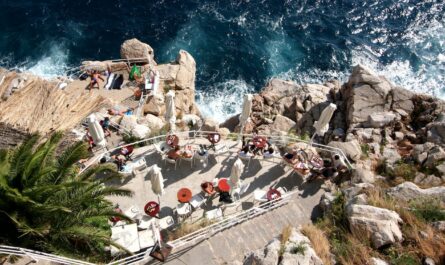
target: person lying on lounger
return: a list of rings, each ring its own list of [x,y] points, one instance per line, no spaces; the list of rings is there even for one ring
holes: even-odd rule
[[[119,110],[115,108],[113,109],[108,109],[108,114],[111,115],[115,116],[118,115],[122,116],[127,115],[131,115],[133,113],[134,109],[135,108],[128,108],[125,110]]]

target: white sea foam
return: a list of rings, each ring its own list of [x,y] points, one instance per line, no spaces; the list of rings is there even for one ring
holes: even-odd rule
[[[204,88],[197,93],[196,102],[201,112],[204,117],[211,117],[217,121],[222,122],[233,115],[241,112],[243,95],[247,93],[254,93],[255,91],[253,87],[249,85],[243,80],[227,80],[227,81],[215,84],[211,87]]]

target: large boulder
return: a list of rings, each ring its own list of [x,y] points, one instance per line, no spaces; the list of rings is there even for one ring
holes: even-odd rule
[[[120,53],[122,59],[138,59],[138,62],[143,62],[148,63],[152,65],[156,65],[156,62],[154,60],[154,52],[151,46],[142,42],[135,38],[127,40],[121,45]]]
[[[427,140],[434,143],[438,144],[445,145],[445,122],[441,121],[443,122],[434,122],[427,125],[428,132],[427,133]]]
[[[282,255],[282,259],[280,263],[282,265],[323,265],[323,263],[314,250],[311,245],[311,241],[299,231],[295,229],[293,229],[290,235],[288,240],[285,244],[284,249],[284,254]],[[300,246],[301,251],[295,253],[295,248]]]
[[[388,190],[387,194],[395,198],[403,200],[408,201],[415,199],[439,199],[443,202],[445,202],[445,187],[441,186],[442,187],[434,187],[426,189],[419,188],[417,185],[411,182],[404,182],[395,187]]]
[[[295,129],[296,123],[290,119],[286,117],[281,115],[277,115],[274,120],[272,124],[270,126],[271,131],[277,131],[288,132],[292,129]]]
[[[394,87],[392,90],[392,94],[393,100],[392,109],[393,109],[400,114],[405,113],[406,113],[406,117],[409,117],[412,113],[414,109],[414,104],[412,100],[414,94],[412,91],[398,87]]]
[[[165,111],[165,99],[163,95],[161,94],[157,94],[154,96],[149,98],[146,104],[144,105],[143,110],[144,114],[151,114],[155,116],[159,116],[163,114]]]
[[[145,117],[145,122],[146,122],[148,127],[153,131],[159,131],[163,128],[165,124],[163,120],[160,118],[156,116],[151,114],[147,114]]]
[[[444,160],[445,160],[445,151],[439,146],[435,146],[429,150],[428,153],[426,160],[424,163],[425,166],[429,167],[433,167],[440,162]]]
[[[328,143],[328,146],[341,149],[347,157],[348,157],[354,161],[358,161],[361,157],[362,155],[362,151],[358,141],[354,140],[348,142],[332,141]]]
[[[363,168],[357,167],[356,168],[352,170],[352,172],[351,179],[352,183],[374,183],[375,181],[375,174],[371,171]]]
[[[207,131],[216,132],[219,128],[219,123],[216,121],[210,118],[205,118],[203,121],[203,125],[201,130],[203,131]]]
[[[260,250],[252,252],[246,255],[244,260],[243,265],[275,265],[278,263],[279,255],[279,251],[281,247],[281,241],[276,238],[275,238],[268,243],[264,250]]]
[[[370,115],[369,116],[369,126],[373,128],[381,128],[386,126],[393,122],[395,120],[396,116],[393,112],[377,112]]]
[[[391,103],[388,97],[390,93],[392,86],[385,78],[379,76],[369,69],[361,65],[357,65],[353,69],[352,73],[347,84],[348,89],[345,92],[345,98],[347,98],[347,120],[350,126],[356,124],[360,124],[368,121],[368,116],[372,113],[385,112],[390,110]]]
[[[176,85],[177,89],[189,89],[194,90],[195,88],[195,79],[196,67],[196,63],[194,59],[188,52],[184,50],[180,50],[178,54],[176,59],[176,63],[180,66],[176,76]]]
[[[377,249],[402,241],[402,233],[399,226],[403,221],[397,213],[390,210],[367,205],[350,204],[346,208],[350,229],[355,236],[360,237],[367,236],[371,241],[373,247]]]

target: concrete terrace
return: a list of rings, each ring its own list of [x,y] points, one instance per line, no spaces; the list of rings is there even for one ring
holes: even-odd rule
[[[281,233],[282,229],[289,224],[296,226],[308,223],[319,214],[318,204],[323,193],[323,181],[317,180],[307,183],[298,175],[280,165],[281,158],[277,156],[274,160],[253,159],[248,168],[246,163],[241,178],[243,184],[250,184],[246,191],[242,196],[238,206],[227,208],[224,212],[225,217],[258,205],[254,200],[253,194],[256,189],[261,189],[266,191],[271,187],[283,187],[289,191],[298,191],[292,197],[290,203],[268,212],[245,223],[240,224],[219,233],[213,237],[187,249],[175,253],[175,248],[166,264],[225,264],[235,260],[242,260],[245,252],[263,247],[270,240]],[[173,209],[178,205],[177,192],[180,188],[189,188],[193,194],[201,193],[200,184],[205,181],[211,181],[215,178],[228,178],[233,164],[237,158],[237,153],[240,147],[238,142],[231,140],[224,140],[219,143],[228,147],[228,152],[217,156],[210,155],[206,164],[196,161],[192,168],[189,161],[181,161],[176,170],[172,164],[164,163],[152,144],[136,149],[133,154],[133,161],[145,157],[147,166],[158,165],[161,169],[165,182],[165,194],[160,197],[161,206],[160,217],[173,216]],[[128,177],[119,185],[134,192],[134,196],[130,198],[114,197],[109,198],[113,203],[117,203],[124,212],[134,206],[142,210],[147,201],[158,201],[157,196],[152,192],[150,180],[147,175],[147,170],[143,170],[132,176]],[[219,199],[215,198],[193,212],[192,217],[185,221],[194,223],[202,220],[206,211],[220,207]],[[196,147],[200,144],[208,144],[207,139],[181,139],[179,145],[189,144]],[[207,256],[204,263],[200,262],[203,256]],[[234,241],[228,240],[231,237],[239,237]],[[157,264],[154,260],[149,264]],[[165,140],[161,137],[160,142]]]

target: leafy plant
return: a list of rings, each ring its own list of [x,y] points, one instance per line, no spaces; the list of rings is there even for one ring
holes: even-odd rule
[[[102,164],[90,168],[79,174],[79,167],[76,163],[81,159],[88,157],[88,147],[82,142],[75,143],[57,156],[56,151],[62,134],[56,132],[50,139],[38,146],[39,136],[33,136],[14,150],[1,151],[0,160],[0,226],[2,230],[0,242],[78,258],[101,261],[106,260],[108,256],[104,246],[112,245],[122,249],[110,239],[110,230],[107,221],[110,217],[117,215],[128,221],[126,216],[115,212],[110,202],[106,200],[106,196],[128,196],[132,193],[127,190],[103,185],[109,180],[121,177],[115,170],[114,165]],[[101,171],[102,178],[95,177]]]
[[[411,206],[412,210],[417,217],[427,222],[441,221],[445,221],[445,211],[444,207],[442,207],[440,200],[436,198],[432,198],[428,199],[419,199],[411,202]]]
[[[304,255],[306,250],[307,250],[307,247],[305,243],[304,242],[300,242],[298,245],[294,246],[290,249],[290,253],[293,254],[299,254]]]
[[[370,149],[368,144],[362,144],[360,145],[361,147],[362,153],[364,158],[368,158],[369,156],[369,151]]]

